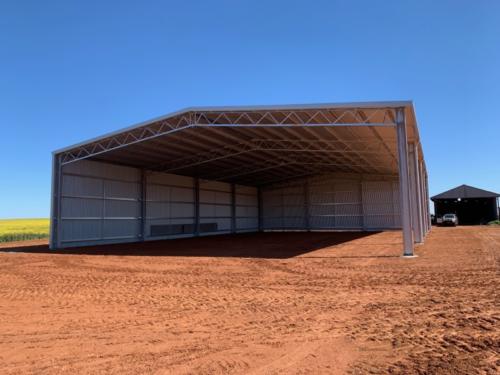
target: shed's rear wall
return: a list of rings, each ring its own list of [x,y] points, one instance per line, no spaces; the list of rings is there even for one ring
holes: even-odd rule
[[[60,207],[61,220],[58,229],[58,247],[78,246],[108,243],[132,242],[141,240],[141,214],[142,186],[140,169],[84,160],[66,165],[62,169]],[[145,240],[187,237],[193,236],[195,231],[196,194],[195,178],[155,172],[146,174],[145,193]],[[253,187],[235,185],[233,193],[231,184],[212,181],[200,180],[199,188],[200,235],[229,233],[233,232],[258,231],[258,212],[257,189]]]
[[[199,193],[197,197],[195,178],[155,172],[148,172],[143,186],[140,169],[93,161],[83,160],[63,166],[62,171],[60,205],[61,219],[58,228],[58,248],[86,245],[141,241],[141,203],[144,189],[145,201],[144,240],[152,240],[195,236],[196,227],[196,202],[198,198],[200,219],[199,234],[206,235],[259,230],[258,188],[213,181],[199,180]],[[267,230],[317,230],[340,229],[371,230],[400,228],[398,179],[377,176],[334,175],[300,180],[262,189],[262,229]]]
[[[301,230],[305,229],[316,230],[341,229],[365,230],[394,229],[401,228],[399,202],[399,182],[395,179],[385,179],[375,176],[331,176],[299,181],[280,186],[264,189],[262,193],[263,199],[263,228],[269,230]]]

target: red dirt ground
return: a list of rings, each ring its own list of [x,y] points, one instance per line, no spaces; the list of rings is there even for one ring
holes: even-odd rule
[[[433,228],[424,245],[417,247],[418,259],[400,259],[401,237],[397,232],[355,234],[351,233],[274,233],[227,236],[70,250],[70,254],[52,253],[41,241],[4,245],[0,257],[0,367],[2,373],[94,373],[305,374],[377,373],[424,374],[497,374],[500,368],[500,324],[499,290],[500,228],[486,227]]]

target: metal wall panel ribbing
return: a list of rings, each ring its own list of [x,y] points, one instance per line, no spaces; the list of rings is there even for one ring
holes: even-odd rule
[[[392,200],[393,208],[393,217],[394,223],[393,227],[396,228],[401,228],[401,220],[400,195],[399,182],[397,181],[392,181],[392,190],[393,202]]]
[[[284,230],[305,229],[306,225],[305,214],[304,185],[300,184],[297,186],[288,186],[283,188],[273,189],[266,189],[262,191],[263,207],[263,229]]]
[[[105,243],[126,242],[136,240],[140,233],[140,173],[138,169],[88,161],[81,161],[65,165],[62,170],[61,195],[61,221],[58,242],[59,247]]]
[[[311,229],[328,229],[332,228],[345,229],[362,229],[363,225],[362,212],[361,189],[359,181],[353,180],[326,180],[313,183],[310,186],[311,195],[310,200],[310,216]]]
[[[65,165],[62,170],[60,194],[53,193],[53,207],[60,207],[61,221],[57,221],[59,208],[52,210],[52,228],[58,227],[57,236],[51,237],[57,241],[50,244],[52,248],[89,245],[189,237],[197,235],[195,214],[199,211],[200,235],[230,233],[234,222],[236,232],[251,231],[258,231],[258,188],[235,185],[234,210],[230,184],[199,179],[199,189],[197,195],[195,178],[164,173],[145,171],[136,168],[119,166],[100,162],[84,160]],[[198,195],[200,204],[195,204]]]
[[[231,206],[232,202],[231,195],[231,184],[227,183],[212,181],[200,180],[200,191],[199,195],[200,199],[200,235],[230,233],[231,231]]]
[[[145,240],[151,239],[154,240],[160,239],[184,237],[192,237],[194,232],[195,207],[194,178],[170,174],[153,172],[148,172],[146,179],[146,204],[145,211],[146,215],[145,228]],[[151,228],[153,226],[176,226],[184,225],[188,233],[164,235],[153,235]]]
[[[265,230],[317,230],[340,229],[368,230],[400,228],[398,185],[397,181],[389,180],[377,180],[376,177],[365,180],[358,178],[343,179],[322,177],[317,179],[311,179],[306,182],[298,181],[292,186],[265,188],[262,193],[263,199],[263,225]]]
[[[258,231],[258,215],[259,217],[258,209],[258,189],[254,187],[250,187],[241,185],[235,185],[235,216],[236,232],[245,232]]]
[[[395,207],[395,200],[398,200],[398,195],[394,193],[394,185],[398,186],[395,182],[387,181],[363,181],[363,205],[364,227],[372,229],[377,229],[398,228],[399,218],[397,209]],[[398,203],[396,207],[400,207]]]
[[[337,212],[335,205],[336,200],[335,197],[335,182],[330,180],[322,181],[314,182],[309,184],[309,198],[310,206],[309,211],[310,215],[309,224],[312,229],[327,228],[333,228],[337,226],[336,216]]]

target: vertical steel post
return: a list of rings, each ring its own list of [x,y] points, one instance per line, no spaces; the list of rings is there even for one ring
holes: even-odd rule
[[[50,242],[49,246],[51,250],[55,250],[59,247],[60,213],[59,208],[61,204],[61,195],[60,191],[61,179],[61,164],[60,155],[54,154],[52,158],[52,174],[51,197],[51,205],[50,238]]]
[[[427,223],[425,218],[426,216],[425,202],[424,183],[422,171],[422,164],[419,160],[418,165],[419,187],[420,194],[420,198],[419,202],[421,210],[421,224],[423,237],[424,239],[427,233]]]
[[[398,228],[398,221],[397,219],[399,215],[400,217],[400,212],[398,212],[398,208],[396,204],[397,200],[397,195],[399,195],[399,192],[396,193],[395,182],[392,182],[392,194],[393,202],[392,202],[393,226],[394,228]]]
[[[400,199],[401,220],[403,236],[403,256],[413,256],[413,242],[411,224],[411,213],[409,180],[408,161],[407,138],[405,112],[404,106],[396,109],[397,138],[399,162],[399,177]]]
[[[418,152],[418,147],[416,142],[412,142],[410,145],[410,166],[409,164],[410,178],[411,204],[412,212],[412,225],[414,236],[414,241],[417,243],[423,243],[422,215],[421,198],[420,181],[419,174],[420,176],[418,161],[419,157]]]
[[[422,240],[423,243],[425,241],[425,237],[427,233],[426,226],[427,228],[426,222],[425,215],[426,217],[424,202],[423,180],[421,163],[419,159],[417,159],[417,165],[416,163],[417,169],[418,185],[419,201],[418,199],[419,206],[420,228]]]
[[[105,225],[107,217],[107,209],[106,204],[107,200],[106,199],[107,195],[106,188],[106,182],[104,179],[102,182],[102,186],[100,200],[102,209],[100,219],[100,234],[98,238],[101,240],[104,240],[105,234]]]
[[[427,219],[428,213],[427,211],[426,200],[425,179],[424,174],[423,161],[420,161],[419,164],[420,187],[421,195],[422,220],[422,227],[424,232],[424,236],[427,235],[428,231],[428,217]]]
[[[140,240],[145,242],[146,232],[146,216],[147,194],[147,177],[145,169],[141,169],[140,191],[141,195],[140,202]]]
[[[430,230],[430,214],[428,202],[429,199],[427,191],[426,179],[425,170],[425,165],[423,161],[421,163],[422,189],[422,198],[423,202],[424,218],[425,232],[426,236],[427,234]]]
[[[366,228],[365,224],[365,220],[364,197],[364,182],[362,178],[360,181],[360,193],[361,211],[361,225],[363,232]]]
[[[333,201],[329,202],[332,203],[332,212],[333,223],[330,222],[330,220],[328,221],[330,225],[336,229],[337,229],[337,202],[337,197],[335,191],[336,193],[336,185],[334,180],[331,184],[331,189],[333,197]]]
[[[304,222],[306,230],[309,231],[311,230],[310,221],[310,209],[309,188],[309,181],[310,180],[306,179],[304,185],[304,214]]]
[[[196,177],[194,181],[194,198],[195,208],[194,206],[195,211],[194,230],[194,235],[199,237],[200,233],[200,181],[198,177]]]
[[[261,232],[262,232],[264,227],[263,222],[263,200],[261,187],[258,187],[258,231]]]
[[[231,231],[233,234],[236,233],[236,186],[233,182],[231,185]]]
[[[429,195],[428,176],[427,171],[428,170],[424,169],[425,177],[425,184],[426,198],[426,202],[427,216],[429,232],[432,229],[432,225],[430,215],[430,202]]]

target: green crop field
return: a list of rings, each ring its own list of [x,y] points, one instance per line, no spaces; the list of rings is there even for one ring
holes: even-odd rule
[[[49,219],[0,219],[0,242],[20,241],[25,240],[40,239],[49,238]]]

